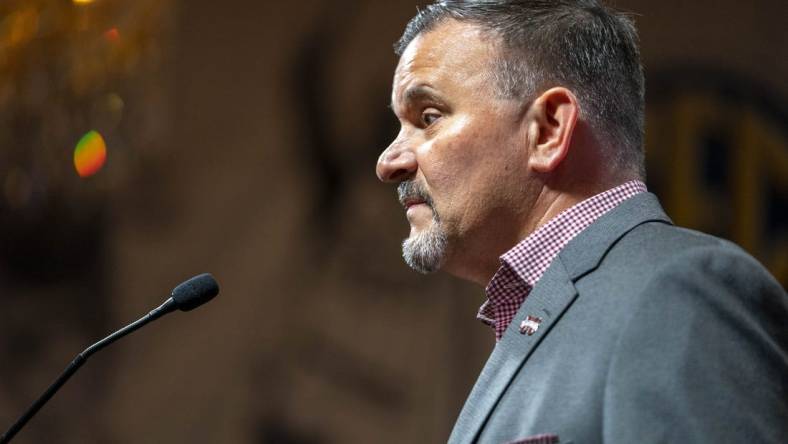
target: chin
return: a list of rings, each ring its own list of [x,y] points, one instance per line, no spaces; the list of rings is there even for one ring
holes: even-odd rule
[[[431,226],[425,229],[418,230],[412,227],[410,236],[402,242],[402,248],[403,258],[410,267],[419,272],[426,274],[435,272],[441,269],[444,264],[446,256],[448,242],[440,223],[433,223]]]

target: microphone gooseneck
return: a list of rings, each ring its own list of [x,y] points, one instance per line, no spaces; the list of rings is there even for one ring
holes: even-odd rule
[[[41,408],[70,378],[87,360],[91,355],[106,347],[117,340],[135,331],[150,322],[177,309],[184,311],[189,311],[207,302],[215,297],[219,291],[218,283],[208,272],[193,277],[180,284],[173,289],[171,297],[158,307],[152,310],[143,317],[97,342],[78,354],[60,375],[17,421],[0,437],[0,444],[7,444]]]

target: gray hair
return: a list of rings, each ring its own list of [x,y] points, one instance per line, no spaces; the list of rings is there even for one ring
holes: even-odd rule
[[[411,19],[399,41],[395,45],[395,52],[399,57],[412,40],[421,33],[429,31],[446,18],[476,24],[500,39],[499,55],[490,72],[499,94],[509,98],[532,101],[538,91],[564,85],[576,94],[581,108],[581,115],[611,145],[610,166],[645,178],[644,153],[644,79],[638,46],[637,32],[631,18],[591,0],[442,0],[428,6]]]

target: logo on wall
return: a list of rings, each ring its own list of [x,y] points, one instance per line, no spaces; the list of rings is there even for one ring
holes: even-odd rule
[[[759,259],[785,287],[788,282],[788,101],[773,90],[748,78],[709,69],[685,67],[658,72],[648,77],[646,146],[650,188],[659,195],[668,213],[677,224],[711,233],[734,241]]]

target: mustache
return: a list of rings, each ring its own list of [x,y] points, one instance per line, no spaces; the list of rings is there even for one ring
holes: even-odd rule
[[[420,183],[411,180],[409,181],[404,181],[399,184],[397,190],[399,202],[404,205],[407,200],[417,199],[425,202],[434,212],[433,199]]]

